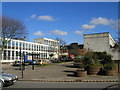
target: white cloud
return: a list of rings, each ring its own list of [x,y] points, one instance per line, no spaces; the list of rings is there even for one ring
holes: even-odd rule
[[[81,31],[77,30],[76,32],[75,30],[75,34],[82,35],[83,33],[83,31]]]
[[[62,35],[60,36],[68,35],[68,32],[63,31],[59,30],[55,30],[51,31],[51,32],[57,35]]]
[[[34,33],[34,35],[39,36],[43,36],[45,34],[40,31],[38,31]]]
[[[52,21],[55,19],[51,16],[45,15],[47,16],[38,16],[37,20],[38,19],[39,20]]]
[[[91,25],[86,24],[82,25],[82,28],[85,29],[94,29],[95,27],[95,25]]]
[[[101,17],[97,17],[99,18],[93,18],[90,22],[90,24],[97,25],[110,25],[114,23],[114,20]]]
[[[34,35],[39,36],[50,35],[52,34],[50,33],[43,33],[42,31],[38,31],[34,33]]]
[[[34,18],[36,18],[36,14],[34,14],[31,16],[29,17],[33,19]]]

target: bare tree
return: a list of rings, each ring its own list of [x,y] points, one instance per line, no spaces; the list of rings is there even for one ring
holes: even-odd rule
[[[60,38],[57,37],[56,40],[60,42],[60,45],[65,45],[66,43],[66,41],[64,39]]]
[[[0,34],[0,38],[1,46],[0,44],[1,50],[0,55],[2,55],[5,47],[7,43],[11,41],[11,39],[15,38],[19,38],[24,36],[28,33],[27,32],[25,28],[25,25],[20,21],[14,18],[6,17],[7,16],[2,16],[1,18],[0,16],[0,20],[2,21],[0,24],[0,30],[1,28],[0,32],[1,30]]]
[[[116,41],[116,42],[113,48],[113,51],[117,51],[120,52],[120,31],[117,32],[118,36],[117,34],[116,38],[113,39]]]

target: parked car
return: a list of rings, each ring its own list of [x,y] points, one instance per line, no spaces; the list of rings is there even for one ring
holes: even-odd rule
[[[2,88],[4,84],[4,79],[0,78],[0,90],[2,90]]]
[[[2,72],[0,78],[2,78],[4,80],[4,84],[2,85],[6,86],[14,84],[16,81],[17,83],[18,77],[16,75],[10,74],[9,74]]]
[[[28,62],[30,66],[31,65],[39,65],[41,62],[41,60],[33,60],[32,62],[32,60]]]
[[[42,64],[45,65],[49,63],[48,61],[44,60],[42,60]]]
[[[50,61],[53,63],[60,63],[61,61],[57,59],[55,59]]]
[[[20,66],[21,64],[21,62],[20,61],[16,61],[14,62],[13,62],[12,66]],[[23,63],[23,65],[27,66],[29,64],[27,63]]]

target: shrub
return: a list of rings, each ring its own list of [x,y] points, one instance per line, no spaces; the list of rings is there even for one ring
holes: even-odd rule
[[[114,63],[108,63],[104,65],[104,69],[109,70],[111,70],[115,68],[116,67],[116,63],[112,62]]]
[[[103,65],[107,63],[111,63],[112,61],[112,56],[107,54],[107,52],[94,52],[94,55],[98,57],[96,58],[102,61],[101,62]]]

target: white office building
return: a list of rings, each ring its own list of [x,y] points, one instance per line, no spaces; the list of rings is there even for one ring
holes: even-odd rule
[[[105,51],[109,54],[113,56],[113,60],[119,60],[119,55],[118,57],[119,53],[116,49],[116,51],[114,51],[114,48],[113,48],[116,43],[114,39],[112,37],[109,32],[104,32],[106,33],[100,33],[88,34],[84,34],[84,47],[87,51],[89,48],[89,50],[101,52]]]
[[[48,60],[52,57],[49,56],[52,52],[53,56],[52,58],[58,58],[59,50],[59,42],[55,40],[44,38],[47,39],[47,41],[51,43],[52,40],[54,44],[55,45],[51,45],[43,43],[39,43],[39,40],[36,41],[36,38],[35,41],[36,42],[30,42],[22,40],[14,39],[13,39],[8,43],[7,44],[5,47],[4,51],[3,58],[2,62],[13,62],[17,60],[20,60],[20,50],[23,56],[23,54],[26,55],[31,53],[38,54],[36,57],[39,57],[39,59],[44,60]],[[41,40],[44,39],[43,37]]]

